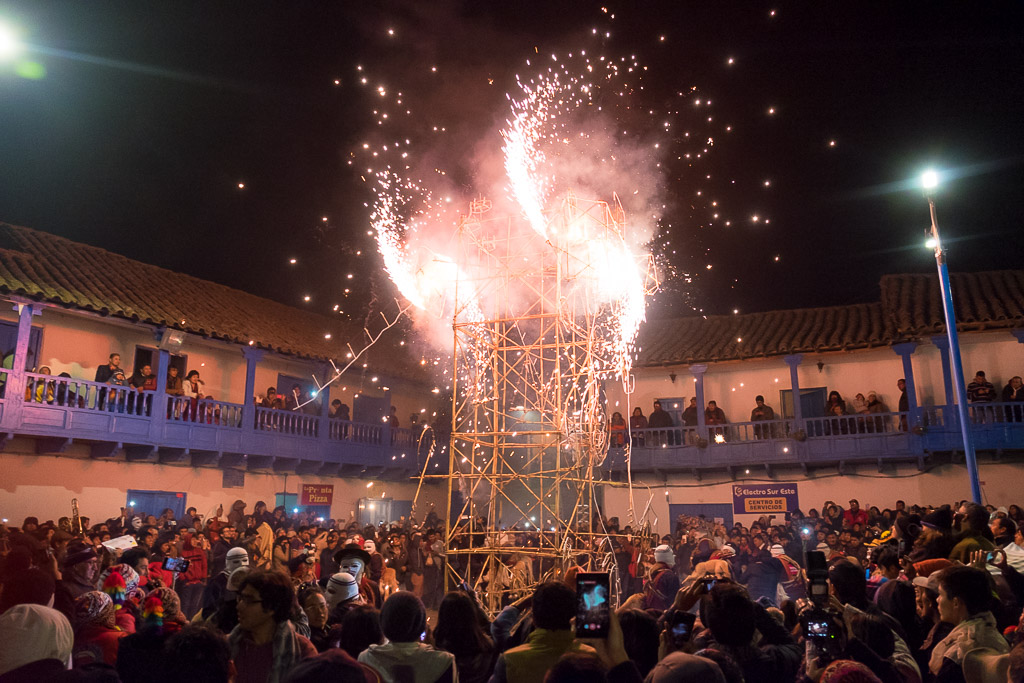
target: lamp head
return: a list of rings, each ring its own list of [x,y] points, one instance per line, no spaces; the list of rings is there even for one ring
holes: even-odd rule
[[[928,169],[921,175],[921,184],[924,189],[929,191],[935,189],[939,183],[939,177],[937,172],[932,169]]]

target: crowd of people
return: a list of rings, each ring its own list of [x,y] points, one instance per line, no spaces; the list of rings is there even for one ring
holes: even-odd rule
[[[620,528],[617,518],[596,520],[603,530],[589,553],[558,563],[531,554],[528,534],[506,562],[543,579],[518,594],[509,590],[495,619],[489,619],[471,585],[443,594],[442,578],[449,561],[442,539],[443,521],[431,511],[420,524],[412,517],[372,526],[311,517],[238,501],[203,516],[191,507],[180,520],[168,509],[158,517],[123,510],[120,516],[93,525],[86,517],[43,522],[30,516],[19,528],[3,528],[0,547],[0,681],[329,681],[571,681],[860,682],[902,683],[1024,681],[1024,631],[1019,631],[1024,595],[1024,512],[1016,505],[996,509],[967,502],[927,508],[898,501],[891,509],[827,502],[819,509],[762,518],[748,526],[680,515],[671,533],[660,537],[646,529]],[[577,608],[575,578],[587,556],[614,555],[612,582],[622,605],[608,615],[607,638],[580,638],[572,627]]]

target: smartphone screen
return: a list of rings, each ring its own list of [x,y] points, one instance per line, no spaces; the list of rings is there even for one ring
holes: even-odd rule
[[[177,558],[165,557],[162,563],[162,568],[167,571],[182,573],[188,571],[190,561],[182,558]]]
[[[676,610],[673,615],[670,627],[671,635],[676,644],[680,646],[689,640],[696,619],[696,615],[680,610]]]
[[[610,611],[610,581],[608,573],[578,573],[576,581],[576,597],[577,601],[576,622],[576,636],[583,638],[607,638],[609,629]]]

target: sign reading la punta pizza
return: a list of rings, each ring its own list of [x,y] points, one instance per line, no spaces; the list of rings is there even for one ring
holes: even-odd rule
[[[303,484],[300,489],[299,504],[303,506],[330,506],[333,501],[334,484]]]
[[[795,484],[776,484],[768,485],[758,484],[733,486],[733,497],[734,513],[743,514],[780,514],[798,509],[798,488]]]

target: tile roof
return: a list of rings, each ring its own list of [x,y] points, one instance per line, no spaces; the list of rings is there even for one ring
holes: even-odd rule
[[[98,248],[32,229],[0,222],[0,293],[20,296],[66,307],[174,329],[242,345],[253,341],[255,347],[310,360],[344,359],[349,341],[357,351],[366,345],[362,327],[284,305],[232,288],[137,261]],[[399,351],[398,334],[388,335],[366,354],[371,365],[385,363],[404,376],[422,377],[423,373],[405,351]]]
[[[875,303],[807,309],[784,310],[742,315],[695,317],[650,321],[641,330],[637,344],[639,351],[636,366],[653,366],[759,358],[792,354],[879,347],[944,331],[942,304],[936,275],[885,275],[881,280],[881,300]],[[1024,327],[1024,271],[993,271],[951,274],[958,330],[972,330]]]
[[[976,330],[1000,328],[1014,328],[1024,326],[1024,271],[1003,270],[972,273],[951,273],[950,278],[958,330]],[[937,275],[916,275],[886,275],[881,280],[881,302],[890,315],[897,334],[905,336],[917,336],[944,332],[945,328],[940,290]]]

